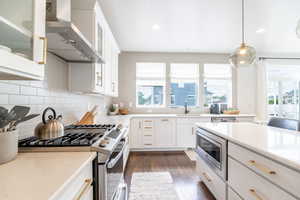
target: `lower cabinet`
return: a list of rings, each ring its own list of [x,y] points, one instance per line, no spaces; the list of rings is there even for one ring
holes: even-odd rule
[[[211,170],[209,166],[199,157],[197,155],[196,166],[197,172],[201,179],[209,189],[217,200],[225,200],[226,198],[226,194],[227,186],[224,180],[223,180]]]
[[[234,190],[238,192],[241,197],[246,200],[256,199],[259,200],[297,200],[294,197],[282,190],[278,187],[257,174],[243,165],[237,161],[229,157],[228,160],[228,183]]]
[[[238,195],[238,194],[233,191],[229,186],[228,188],[228,196],[227,200],[242,200]]]
[[[165,148],[172,148],[176,147],[176,124],[175,126],[176,121],[175,119],[167,118],[136,118],[131,120],[130,129],[130,148],[135,149],[142,149]]]
[[[52,200],[93,200],[93,176],[92,174],[93,170],[92,165],[92,161],[91,161],[83,167],[77,175],[77,176],[73,177],[73,179],[53,198],[50,199]]]
[[[196,144],[196,140],[195,131],[196,130],[195,123],[200,122],[209,122],[210,120],[210,118],[177,118],[176,121],[176,125],[177,129],[176,131],[177,145],[178,147],[187,148],[195,148]]]

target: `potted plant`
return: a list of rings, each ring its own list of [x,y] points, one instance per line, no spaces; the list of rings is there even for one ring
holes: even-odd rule
[[[117,115],[119,111],[118,110],[118,104],[111,104],[110,108],[109,109],[109,115]]]
[[[34,118],[38,116],[38,114],[32,114],[28,115],[30,109],[29,107],[21,106],[14,106],[9,112],[9,110],[5,108],[0,106],[0,164],[8,162],[12,160],[16,157],[18,150],[18,134],[17,125],[21,123]]]

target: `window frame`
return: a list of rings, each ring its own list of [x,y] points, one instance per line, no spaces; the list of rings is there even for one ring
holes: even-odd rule
[[[199,63],[193,62],[172,62],[167,66],[169,67],[167,77],[168,75],[168,80],[167,84],[169,88],[168,99],[168,105],[166,105],[170,108],[181,108],[185,106],[175,105],[171,104],[171,99],[172,94],[171,90],[172,90],[171,86],[172,82],[171,69],[172,64],[176,65],[177,64],[185,65],[183,64],[190,65],[197,65],[198,69],[198,74],[196,78],[197,85],[197,89],[196,93],[197,93],[196,105],[194,106],[188,106],[191,108],[199,108],[200,106],[201,93],[201,89],[202,87],[200,86],[201,74],[201,66]]]
[[[136,77],[135,84],[135,107],[138,108],[147,108],[149,109],[154,108],[152,109],[161,108],[182,108],[185,106],[180,106],[172,105],[171,102],[171,64],[194,64],[198,65],[199,68],[198,73],[198,80],[197,82],[198,86],[197,105],[195,106],[188,106],[191,108],[196,109],[200,109],[200,111],[203,111],[209,107],[207,107],[203,106],[205,105],[204,82],[205,79],[210,79],[214,80],[218,79],[223,80],[231,80],[231,106],[236,108],[236,71],[233,67],[231,70],[231,77],[227,77],[223,78],[222,77],[216,78],[210,78],[204,77],[204,66],[207,64],[223,65],[227,65],[230,66],[230,64],[229,63],[221,62],[201,62],[203,63],[197,62],[158,62],[144,61],[140,61],[135,63],[135,69],[137,69],[137,64],[140,63],[157,63],[164,64],[165,68],[165,73],[163,89],[163,104],[161,105],[138,105],[137,84],[137,75],[135,71],[135,79]]]
[[[136,62],[135,79],[135,107],[138,108],[162,108],[166,107],[166,88],[167,80],[166,82],[167,70],[167,64],[163,62]],[[164,68],[164,76],[160,81],[164,82],[163,83],[162,85],[163,89],[163,103],[160,105],[153,104],[147,105],[142,105],[138,104],[138,96],[137,94],[138,90],[138,80],[144,80],[149,81],[154,80],[152,81],[158,80],[161,78],[147,77],[138,78],[137,73],[137,68],[138,64],[144,64],[142,63],[153,64],[163,64]],[[147,85],[150,86],[152,85]]]

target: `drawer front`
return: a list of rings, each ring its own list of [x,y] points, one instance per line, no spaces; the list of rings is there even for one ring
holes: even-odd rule
[[[144,136],[153,136],[153,132],[155,131],[152,130],[144,130],[143,133]]]
[[[228,196],[227,200],[242,200],[229,186],[228,189]]]
[[[259,200],[296,200],[296,199],[276,186],[247,168],[233,159],[229,158],[228,161],[228,183],[234,190],[239,192],[239,194],[243,199],[248,200],[256,199]]]
[[[154,140],[153,136],[143,136],[143,141],[144,145],[147,144],[153,144]]]
[[[92,180],[93,180],[92,171],[92,162],[90,162],[84,167],[76,177],[74,177],[72,181],[63,189],[61,193],[60,193],[51,200],[92,200],[93,198],[93,188],[91,184]]]
[[[213,195],[214,195],[217,200],[225,200],[226,198],[226,183],[210,169],[208,165],[199,157],[197,155],[197,159],[196,163],[198,175],[202,178],[201,179],[209,189]]]
[[[145,128],[149,127],[153,127],[153,120],[149,119],[145,119],[144,121],[143,119],[143,127]]]
[[[300,197],[300,192],[299,188],[300,184],[300,173],[295,171],[280,164],[264,157],[248,150],[237,145],[229,142],[228,151],[229,155],[242,163],[267,179],[283,188],[298,197]]]

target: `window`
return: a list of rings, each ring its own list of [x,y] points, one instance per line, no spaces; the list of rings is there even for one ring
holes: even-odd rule
[[[184,106],[186,102],[189,106],[197,106],[198,104],[198,93],[199,71],[199,65],[197,64],[171,64],[170,68],[171,86],[171,105],[174,106]]]
[[[164,96],[165,90],[165,86],[166,68],[165,63],[137,63],[136,66],[136,106],[139,107],[159,107],[164,106],[165,102],[165,98]]]
[[[227,64],[205,64],[204,67],[204,92],[205,102],[204,106],[209,108],[211,104],[226,104],[228,108],[232,106],[232,73],[231,66]]]
[[[268,79],[267,86],[268,86],[267,90],[268,102],[268,115],[272,117],[280,117],[294,119],[299,119],[299,98],[300,70],[300,66],[286,65],[267,65],[267,73]]]

